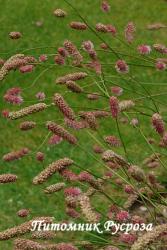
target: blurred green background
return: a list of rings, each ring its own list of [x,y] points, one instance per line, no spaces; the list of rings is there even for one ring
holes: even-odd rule
[[[79,143],[84,150],[77,146],[71,146],[66,141],[56,146],[48,146],[47,141],[48,132],[45,126],[45,121],[63,119],[55,107],[51,107],[40,114],[34,115],[21,120],[32,120],[37,121],[38,125],[33,131],[23,132],[18,129],[20,121],[9,121],[1,117],[0,122],[1,131],[0,136],[0,154],[1,162],[0,173],[12,173],[17,174],[19,178],[16,184],[0,185],[0,231],[20,223],[25,220],[17,217],[16,212],[23,207],[31,210],[30,217],[42,215],[54,216],[58,221],[67,218],[64,214],[64,201],[63,192],[47,197],[43,192],[43,187],[62,180],[58,175],[54,175],[44,186],[32,186],[32,178],[51,162],[65,156],[72,158],[82,167],[96,173],[105,173],[103,167],[91,156],[93,152],[92,147],[95,142],[90,133],[103,143],[102,136],[111,134],[118,135],[115,122],[110,118],[100,121],[99,133],[88,130],[76,132],[71,130],[79,139]],[[17,52],[32,55],[38,58],[40,54],[56,54],[57,48],[62,45],[65,39],[72,40],[79,48],[83,40],[90,40],[94,42],[95,48],[99,50],[101,41],[90,31],[81,32],[70,29],[68,25],[70,21],[80,21],[80,19],[72,9],[62,0],[4,0],[0,0],[0,19],[1,23],[0,34],[0,57],[6,59]],[[136,54],[136,46],[140,44],[166,43],[166,28],[154,31],[146,30],[147,24],[159,22],[166,24],[167,2],[162,0],[126,0],[110,0],[111,10],[107,15],[100,10],[100,1],[96,0],[92,1],[88,0],[75,1],[69,0],[93,28],[97,22],[114,24],[118,31],[118,40],[109,35],[104,34],[100,36],[106,40],[111,47],[128,54]],[[57,86],[55,80],[58,76],[78,70],[69,67],[55,66],[49,69],[49,64],[54,63],[53,56],[49,56],[49,60],[43,66],[39,66],[30,74],[21,75],[18,71],[12,72],[0,83],[1,87],[0,108],[14,110],[20,108],[4,103],[3,96],[7,89],[16,86],[24,89],[22,95],[24,99],[23,107],[37,102],[35,95],[39,90],[45,92],[47,98],[46,102],[49,104],[54,93],[59,91],[63,94],[67,89],[63,86]],[[136,164],[141,164],[143,159],[151,153],[145,141],[137,131],[129,125],[120,125],[120,129],[125,142],[130,160]],[[145,88],[152,94],[167,92],[166,72],[158,72],[151,68],[131,65],[131,73],[140,81],[146,83]],[[124,94],[120,99],[128,99],[140,97],[132,91],[138,91],[146,94],[139,84],[129,81],[128,76],[124,77],[126,81],[120,78],[112,67],[106,66],[104,70],[108,91],[114,83],[131,90],[124,90]],[[78,95],[70,93],[65,97],[75,111],[86,110],[90,108],[107,108],[108,100],[103,99],[93,102],[88,100],[85,95]],[[18,161],[7,163],[2,160],[3,155],[13,150],[17,150],[23,147],[31,148],[31,154]],[[124,38],[124,27],[130,20],[136,24],[136,38],[131,49],[121,42]],[[150,125],[150,117],[144,116],[138,116],[141,126],[146,136],[153,136],[158,139]],[[162,115],[167,119],[166,110],[167,99],[165,95],[155,99]],[[116,62],[116,57],[111,53],[99,52],[99,58],[106,63]],[[146,99],[140,103],[142,111],[152,114],[148,107],[155,108],[150,100]],[[68,14],[66,18],[56,18],[52,12],[57,8],[63,8]],[[8,34],[12,31],[20,31],[24,36],[18,40],[10,40]],[[92,71],[86,80],[81,81],[82,86],[92,84],[94,75],[98,82],[99,78]],[[35,160],[35,151],[45,152],[45,161],[41,164]],[[12,249],[12,242],[0,242],[0,249]],[[166,176],[161,168],[158,171],[160,181],[165,182]],[[122,56],[129,62],[136,64],[144,63],[133,58]],[[99,92],[97,85],[86,88],[87,92]],[[106,213],[106,208],[97,200],[95,206]],[[155,144],[154,149],[165,153],[166,149],[160,149]],[[161,56],[154,51],[151,56],[155,58]],[[43,23],[40,28],[35,24],[39,21]],[[124,152],[121,147],[118,151],[123,156]],[[73,167],[74,172],[81,172],[77,168]],[[28,87],[36,81],[32,89]],[[132,114],[132,118],[137,117]],[[44,72],[47,67],[48,71]]]

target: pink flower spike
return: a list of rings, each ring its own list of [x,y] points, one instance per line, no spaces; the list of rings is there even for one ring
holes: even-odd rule
[[[9,114],[9,110],[2,110],[2,112],[1,113],[4,118],[8,118]]]
[[[80,173],[78,177],[78,180],[82,182],[83,181],[88,182],[92,180],[93,179],[92,175],[85,171],[84,171]]]
[[[5,95],[4,98],[4,100],[8,102],[9,103],[16,105],[18,105],[22,103],[23,101],[22,97],[21,96],[13,95]]]
[[[137,118],[133,118],[130,123],[131,125],[135,127],[139,125],[139,120]]]
[[[148,45],[139,45],[137,49],[139,53],[143,55],[147,55],[150,54],[151,50],[151,47]]]
[[[130,217],[129,213],[126,211],[122,211],[124,210],[121,211],[116,214],[116,218],[119,222],[123,222],[128,220]]]
[[[17,95],[21,93],[21,89],[18,87],[15,87],[8,89],[6,93],[9,95]]]
[[[60,136],[56,135],[52,135],[49,140],[48,143],[48,144],[53,145],[57,144],[56,145],[58,144],[63,140]]]
[[[101,8],[103,12],[109,12],[110,10],[110,6],[108,2],[109,1],[102,1]]]
[[[94,47],[93,43],[89,40],[88,41],[84,41],[82,44],[82,48],[86,51],[88,52],[93,50],[94,48]]]
[[[44,62],[47,61],[48,57],[47,59],[47,55],[43,54],[44,55],[40,55],[39,60],[40,62]]]
[[[134,39],[134,34],[136,30],[135,26],[133,22],[129,22],[125,28],[125,32],[124,30],[125,34],[125,38],[128,43],[132,43]]]
[[[155,113],[154,115],[153,113],[152,120],[152,124],[157,133],[161,135],[162,137],[163,135],[163,134],[165,131],[165,125],[163,120],[161,116],[157,113]]]
[[[115,86],[113,87],[111,87],[111,89],[112,93],[118,96],[121,96],[123,93],[123,89],[121,87]]]
[[[63,47],[59,47],[58,49],[58,53],[63,57],[65,57],[63,58],[67,57],[68,53]]]
[[[36,155],[36,159],[41,162],[44,160],[44,153],[40,152],[37,152]]]
[[[33,71],[34,67],[33,65],[24,65],[26,66],[21,66],[19,69],[21,73],[29,73]]]
[[[119,113],[119,105],[117,97],[113,96],[111,97],[110,98],[110,107],[111,113],[113,118],[117,118]]]
[[[67,198],[67,196],[71,196],[75,197],[80,195],[81,194],[81,190],[77,187],[70,187],[65,189],[64,188],[64,193]]]
[[[115,67],[117,72],[120,73],[125,74],[129,72],[129,66],[127,64],[124,60],[118,60],[116,63]]]
[[[167,69],[166,68],[166,64],[163,62],[160,61],[156,63],[156,69],[160,71]]]
[[[110,34],[111,32],[113,36],[115,36],[117,32],[115,27],[113,25],[109,24],[107,26],[106,24],[107,30]]]
[[[59,65],[64,65],[65,64],[65,60],[64,57],[59,54],[54,57],[54,62]]]
[[[133,187],[129,185],[125,185],[124,190],[126,193],[130,194],[134,193],[134,191]]]
[[[35,95],[37,99],[41,101],[45,100],[45,93],[43,92],[39,92]]]
[[[125,233],[123,234],[121,234],[120,237],[120,241],[131,245],[132,244],[136,241],[137,237],[137,236],[133,234],[129,234]]]

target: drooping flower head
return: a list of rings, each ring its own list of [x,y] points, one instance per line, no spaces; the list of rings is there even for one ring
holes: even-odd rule
[[[113,118],[117,118],[117,117],[119,113],[119,103],[117,98],[118,97],[112,96],[110,98],[110,108],[112,115]]]
[[[115,67],[117,72],[120,73],[125,74],[129,72],[129,66],[127,64],[124,60],[118,60],[116,63]]]
[[[125,38],[128,43],[132,43],[134,39],[134,34],[136,30],[135,26],[133,22],[129,22],[125,28],[124,34],[125,32]]]
[[[143,55],[147,55],[150,54],[151,50],[151,47],[148,45],[139,45],[137,49],[139,53]]]
[[[103,0],[105,1],[102,1],[101,6],[102,11],[105,12],[109,12],[110,10],[110,6],[108,1],[107,0]]]

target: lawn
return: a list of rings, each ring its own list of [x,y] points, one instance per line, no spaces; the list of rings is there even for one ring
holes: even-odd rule
[[[157,72],[150,63],[124,55],[121,57],[131,64],[129,69],[137,82],[131,80],[128,75],[123,77],[115,73],[113,65],[118,58],[111,52],[100,51],[101,40],[89,30],[82,32],[70,29],[68,25],[71,21],[80,21],[74,10],[67,5],[63,0],[22,0],[4,1],[0,0],[0,18],[1,22],[0,37],[1,42],[0,57],[6,59],[17,53],[23,53],[34,56],[38,59],[41,54],[48,54],[48,61],[36,67],[32,74],[21,74],[17,71],[11,72],[1,84],[0,108],[14,110],[20,108],[6,103],[3,99],[4,94],[9,88],[17,86],[23,89],[22,95],[24,99],[23,107],[39,102],[35,96],[38,91],[46,92],[46,103],[50,104],[54,93],[59,92],[64,95],[66,100],[73,108],[75,112],[98,108],[104,109],[108,108],[108,99],[104,98],[94,101],[88,100],[84,94],[78,95],[72,92],[66,93],[66,88],[55,83],[56,78],[67,73],[83,70],[54,64],[54,56],[57,52],[57,48],[63,45],[65,39],[72,40],[80,49],[82,41],[87,40],[93,41],[98,52],[100,60],[107,64],[103,67],[107,89],[111,95],[110,89],[114,84],[119,85],[124,89],[124,93],[119,99],[135,99],[141,96],[137,92],[147,95],[167,92],[166,72]],[[42,215],[54,216],[58,222],[69,218],[65,213],[63,192],[48,196],[44,194],[43,188],[62,179],[58,174],[53,176],[46,184],[34,186],[31,181],[38,173],[50,163],[60,158],[67,157],[71,158],[80,166],[96,174],[102,175],[105,171],[98,155],[94,154],[92,147],[96,142],[94,138],[108,148],[102,139],[103,136],[112,134],[119,136],[115,121],[111,118],[99,120],[99,128],[97,132],[89,129],[78,131],[69,130],[79,138],[79,145],[73,146],[64,141],[60,145],[49,146],[47,142],[49,135],[44,123],[50,120],[57,121],[64,118],[55,107],[51,106],[47,110],[36,115],[32,115],[29,119],[37,122],[37,127],[27,132],[20,131],[19,126],[21,120],[13,121],[0,117],[0,140],[1,144],[0,151],[1,166],[0,173],[12,173],[18,175],[18,181],[14,184],[0,185],[0,232],[25,220],[17,216],[17,211],[23,208],[28,208],[31,212],[29,218]],[[97,22],[110,23],[116,26],[118,33],[118,39],[106,34],[100,34],[101,38],[105,40],[115,51],[127,54],[136,55],[136,47],[140,44],[147,44],[166,43],[166,28],[153,31],[147,30],[147,24],[161,22],[166,24],[167,2],[162,0],[126,0],[111,0],[111,11],[106,14],[100,10],[100,0],[91,1],[87,0],[83,1],[69,0],[93,28]],[[152,152],[145,140],[141,135],[138,129],[133,128],[130,124],[120,124],[120,130],[126,147],[129,160],[136,165],[142,165],[143,160]],[[146,98],[136,102],[137,108],[150,116],[129,113],[130,118],[139,118],[140,127],[147,138],[153,136],[158,142],[158,137],[150,124],[150,117],[155,109],[152,99]],[[31,151],[29,155],[20,160],[7,163],[2,160],[3,155],[11,151],[20,149],[27,146]],[[124,27],[130,20],[136,24],[136,38],[131,47],[124,44]],[[93,72],[89,70],[88,77],[80,82],[82,86],[88,86],[84,89],[88,92],[99,92],[98,86],[94,83],[95,79],[100,82],[100,77]],[[166,109],[167,102],[166,95],[153,98],[163,118],[167,120]],[[167,185],[166,173],[161,165],[156,172],[161,183]],[[66,18],[56,18],[52,13],[57,7],[66,10],[68,14]],[[15,40],[10,39],[8,34],[12,31],[20,31],[23,35],[21,39]],[[162,161],[166,162],[166,148],[160,148],[155,144],[152,149],[163,154]],[[0,242],[0,249],[5,250],[12,249],[12,241]],[[45,154],[45,159],[43,163],[37,162],[35,155],[39,150]],[[96,196],[96,209],[106,213],[106,209]],[[153,51],[150,58],[162,57],[157,52]],[[124,149],[120,147],[115,151],[124,156]],[[78,174],[81,170],[74,166],[72,169]],[[35,22],[42,22],[42,26],[38,27]],[[62,234],[59,239],[55,238],[55,242],[61,241]],[[151,67],[144,67],[140,64],[151,65]],[[103,198],[105,204],[110,203]],[[122,198],[118,198],[118,202],[122,202]]]

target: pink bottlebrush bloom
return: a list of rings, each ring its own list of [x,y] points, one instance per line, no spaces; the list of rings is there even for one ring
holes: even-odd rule
[[[101,6],[102,11],[107,12],[111,11],[110,10],[110,6],[108,1],[107,0],[103,0],[105,1],[102,1]]]
[[[44,153],[40,152],[37,152],[36,155],[36,159],[41,162],[44,161]]]
[[[117,137],[113,136],[107,136],[105,137],[104,138],[105,142],[106,142],[110,145],[114,147],[116,147],[121,146],[121,142]]]
[[[80,214],[73,208],[67,208],[66,210],[66,214],[71,217],[74,218],[79,218],[80,216]]]
[[[82,48],[86,51],[88,52],[94,49],[94,45],[89,39],[88,41],[84,41],[82,44]]]
[[[101,43],[100,46],[102,49],[107,50],[108,49],[108,45],[105,43]]]
[[[101,74],[102,73],[101,64],[99,60],[92,60],[92,63],[91,61],[90,66],[94,69],[97,74]]]
[[[152,120],[152,124],[154,128],[157,132],[159,134],[162,136],[165,131],[165,127],[164,122],[161,116],[157,113],[155,113],[154,115],[153,113]]]
[[[116,63],[115,67],[117,72],[120,73],[121,73],[125,74],[129,72],[129,67],[125,61],[123,60],[118,60]]]
[[[18,105],[22,103],[23,102],[23,98],[21,96],[13,95],[4,95],[4,100],[9,103],[16,105]]]
[[[51,145],[55,145],[56,143],[56,145],[60,143],[60,141],[61,143],[63,139],[61,137],[57,135],[52,135],[49,140],[48,143]]]
[[[114,213],[118,213],[119,209],[117,205],[111,205],[110,207],[110,211],[112,211]]]
[[[113,173],[111,171],[107,171],[106,173],[105,171],[105,176],[111,178],[113,177]]]
[[[71,181],[77,181],[78,179],[78,175],[76,174],[72,171],[68,169],[63,169],[65,170],[60,171],[60,173],[66,180]]]
[[[54,103],[63,114],[66,117],[71,120],[75,120],[75,114],[73,110],[72,110],[64,99],[63,96],[62,97],[59,93],[55,93],[53,99],[53,101]]]
[[[85,121],[85,120],[78,121],[69,119],[67,118],[63,119],[65,120],[65,124],[69,127],[74,129],[77,130],[83,129],[88,127],[88,125]]]
[[[158,62],[157,62],[155,66],[156,66],[156,69],[160,71],[165,70],[166,70],[166,64],[164,62],[160,61]]]
[[[80,66],[83,60],[83,56],[81,55],[79,50],[77,48],[71,41],[67,40],[65,40],[64,43],[64,47],[68,53],[70,57],[71,56],[73,59],[73,60],[72,64],[76,66]]]
[[[44,92],[38,92],[35,96],[38,100],[42,101],[45,100],[45,96],[46,97]]]
[[[133,22],[129,22],[125,28],[124,34],[125,32],[125,38],[128,43],[132,43],[134,39],[134,34],[136,30],[135,26]]]
[[[22,131],[26,131],[32,129],[36,126],[36,123],[32,121],[23,121],[25,122],[21,122],[19,127]]]
[[[29,149],[27,148],[22,148],[22,149],[17,151],[13,151],[4,155],[3,158],[3,160],[9,162],[15,160],[17,160],[23,157],[27,154],[29,153]]]
[[[76,187],[71,187],[64,189],[64,193],[67,198],[67,196],[71,196],[75,197],[80,195],[81,193],[81,192],[80,188]]]
[[[2,112],[1,113],[4,118],[8,118],[9,116],[9,110],[2,110]]]
[[[100,32],[107,33],[108,31],[107,26],[106,25],[101,23],[97,23],[95,27],[98,32]]]
[[[129,213],[126,211],[122,211],[124,210],[120,211],[116,214],[116,218],[119,222],[123,222],[128,220],[130,217]]]
[[[83,181],[88,182],[92,180],[93,179],[92,175],[85,171],[81,172],[78,176],[78,180],[82,182]]]
[[[135,127],[139,125],[139,120],[137,118],[133,118],[130,123],[131,125]]]
[[[113,87],[111,87],[111,89],[112,93],[118,96],[121,96],[123,93],[123,89],[121,87],[115,86]]]
[[[21,66],[19,69],[21,73],[29,73],[33,71],[34,67],[33,65],[24,65],[26,66]]]
[[[22,34],[21,33],[17,31],[14,31],[9,33],[9,37],[12,39],[17,39],[21,38]]]
[[[13,87],[15,88],[11,88],[7,90],[6,94],[11,95],[17,95],[21,93],[21,89],[18,87]]]
[[[60,55],[65,58],[68,56],[68,52],[64,49],[66,48],[60,47],[59,46],[58,50],[57,50]]]
[[[19,217],[27,217],[29,214],[31,212],[27,209],[22,209],[18,211],[17,214]]]
[[[113,218],[113,215],[114,217],[116,212],[117,214],[119,210],[117,206],[115,205],[111,205],[108,212],[109,218]]]
[[[139,45],[137,49],[139,53],[143,55],[147,55],[150,54],[151,50],[151,47],[148,45]]]
[[[134,191],[133,187],[129,185],[125,185],[124,187],[124,191],[129,194],[135,193],[134,192]]]
[[[107,30],[110,34],[111,32],[113,36],[115,36],[117,32],[115,27],[113,25],[109,24],[107,26],[106,24]]]
[[[44,62],[47,61],[48,57],[47,59],[47,55],[44,54],[39,56],[39,60],[40,62]]]
[[[23,98],[19,95],[21,93],[21,89],[17,87],[13,87],[15,88],[8,89],[4,96],[4,100],[12,104],[17,104],[15,105],[20,104],[23,102]]]
[[[99,93],[91,93],[87,95],[87,98],[90,100],[95,101],[93,100],[98,100],[99,98]]]
[[[88,51],[86,52],[88,52],[91,59],[96,61],[97,60],[98,60],[96,51],[93,49]]]
[[[100,154],[104,152],[104,150],[100,145],[96,144],[94,145],[93,146],[93,151],[98,154]]]
[[[87,29],[87,25],[85,23],[81,22],[73,22],[75,21],[71,22],[69,26],[73,29],[80,30],[86,30]]]
[[[111,113],[113,118],[117,118],[119,113],[119,103],[117,97],[113,96],[111,96],[110,99],[110,107]]]
[[[121,242],[126,243],[131,245],[132,244],[136,241],[137,237],[137,236],[133,234],[129,234],[125,233],[123,234],[121,234],[119,239],[120,239]]]
[[[64,65],[65,63],[64,57],[59,54],[54,57],[54,62],[59,65]]]
[[[21,157],[29,153],[29,149],[27,148],[22,148],[20,151],[20,155]]]
[[[55,9],[53,13],[56,17],[62,18],[66,16],[67,16],[67,12],[62,9]]]

